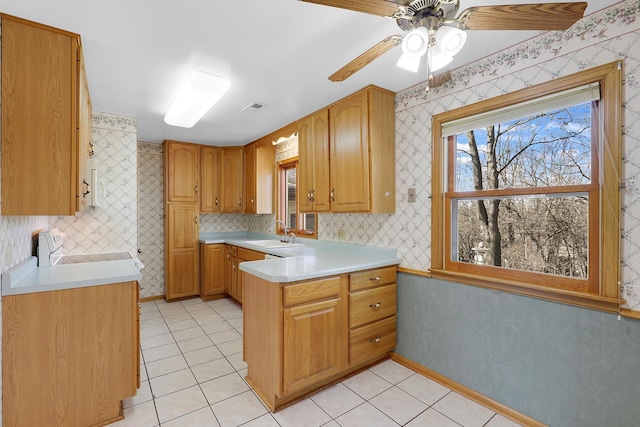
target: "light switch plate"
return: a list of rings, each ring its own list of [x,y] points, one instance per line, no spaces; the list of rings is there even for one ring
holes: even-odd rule
[[[412,188],[408,189],[408,202],[416,202],[416,192],[415,188]]]

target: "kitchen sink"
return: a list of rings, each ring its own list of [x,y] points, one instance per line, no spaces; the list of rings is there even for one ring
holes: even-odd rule
[[[284,248],[304,246],[306,245],[303,243],[291,243],[283,242],[273,239],[275,240],[250,240],[246,243],[253,245],[265,248]]]

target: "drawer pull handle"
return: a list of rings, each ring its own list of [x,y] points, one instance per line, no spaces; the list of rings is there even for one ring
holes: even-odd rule
[[[370,278],[370,281],[377,281],[381,280],[381,276],[378,276]]]
[[[379,337],[375,337],[377,338],[373,338],[368,341],[371,343],[377,343],[381,341],[381,338]]]
[[[370,304],[370,308],[379,308],[381,306],[381,302],[379,302],[375,304]]]

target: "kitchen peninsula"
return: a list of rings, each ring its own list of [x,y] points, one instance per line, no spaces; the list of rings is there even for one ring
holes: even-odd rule
[[[244,275],[243,318],[244,359],[248,365],[248,374],[246,379],[270,410],[276,411],[304,396],[388,356],[396,344],[396,266],[400,262],[394,249],[377,248],[348,244],[300,239],[302,246],[290,246],[273,244],[273,248],[264,248],[264,239],[271,236],[251,233],[231,235],[221,233],[201,237],[201,243],[217,244],[225,243],[272,254],[275,258],[243,263],[238,266]]]

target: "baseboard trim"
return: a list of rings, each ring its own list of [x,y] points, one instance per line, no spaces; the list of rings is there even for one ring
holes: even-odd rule
[[[147,297],[142,297],[140,298],[140,302],[146,302],[158,300],[161,300],[165,298],[164,295],[159,295],[155,296]]]
[[[515,410],[480,393],[450,379],[415,362],[394,352],[391,355],[391,359],[456,392],[472,400],[517,423],[530,427],[548,427],[547,425]]]

